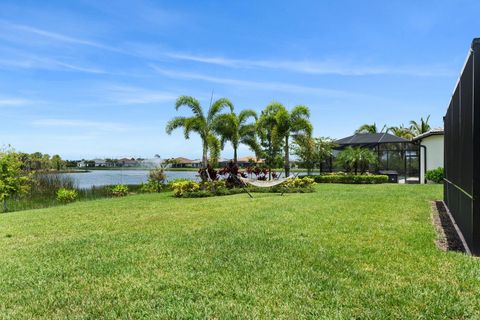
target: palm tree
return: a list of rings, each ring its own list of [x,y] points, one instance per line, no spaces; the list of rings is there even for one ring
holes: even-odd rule
[[[226,114],[222,114],[217,117],[214,122],[214,130],[220,137],[221,148],[223,149],[226,141],[231,142],[234,152],[233,162],[237,164],[237,153],[239,145],[242,144],[249,146],[257,155],[259,148],[256,136],[256,126],[255,122],[249,124],[247,119],[252,118],[257,122],[257,115],[255,111],[248,109],[241,111],[238,115],[233,112]]]
[[[418,136],[419,135],[428,132],[431,128],[428,122],[429,122],[430,115],[425,119],[421,118],[420,123],[415,122],[417,121],[411,120],[410,122],[411,128],[410,126],[412,133],[413,131],[414,136]]]
[[[358,128],[355,132],[355,134],[366,133],[382,133],[386,130],[387,126],[385,124],[379,132],[376,123],[372,123],[374,124],[364,124]]]
[[[414,135],[411,128],[404,127],[403,123],[402,125],[395,127],[391,127],[387,130],[390,132],[394,135],[405,139],[411,140],[414,136]]]
[[[282,136],[279,135],[279,131],[277,115],[282,105],[277,103],[271,103],[262,111],[256,123],[256,129],[260,142],[259,155],[265,159],[265,163],[269,169],[269,179],[271,179],[271,169],[276,163],[279,156],[282,145]]]
[[[377,162],[377,158],[373,152],[366,148],[357,147],[353,147],[349,146],[338,155],[337,160],[345,169],[348,173],[353,170],[356,176],[359,170],[362,174],[367,171],[369,167]]]
[[[193,116],[189,117],[175,117],[167,123],[166,130],[167,134],[171,134],[177,128],[183,127],[185,139],[189,139],[191,132],[196,132],[200,137],[202,141],[202,165],[207,168],[208,162],[208,153],[210,150],[210,160],[215,163],[218,158],[220,150],[220,143],[214,133],[214,124],[216,119],[224,108],[228,107],[232,113],[233,109],[233,105],[227,98],[222,98],[217,100],[211,104],[207,115],[205,115],[199,101],[193,97],[189,96],[181,96],[177,99],[175,107],[177,111],[182,106],[188,107],[193,112]]]
[[[276,106],[277,109],[276,118],[278,126],[279,134],[284,140],[284,160],[285,176],[288,177],[290,173],[290,159],[289,155],[290,151],[290,145],[289,141],[290,137],[295,138],[299,136],[311,136],[313,130],[312,125],[309,120],[310,113],[308,107],[301,105],[296,106],[289,112],[284,106],[276,102],[270,104]]]

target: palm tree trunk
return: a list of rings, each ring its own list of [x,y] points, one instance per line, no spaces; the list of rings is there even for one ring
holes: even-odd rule
[[[284,159],[285,159],[284,167],[285,171],[285,177],[288,177],[290,173],[290,169],[289,152],[289,140],[287,135],[285,138],[285,145],[284,149],[285,155]]]
[[[206,168],[208,164],[208,143],[205,139],[203,142],[203,146],[202,163],[203,167]]]
[[[234,155],[233,160],[234,164],[237,164],[237,152],[238,146],[233,146],[234,151]]]

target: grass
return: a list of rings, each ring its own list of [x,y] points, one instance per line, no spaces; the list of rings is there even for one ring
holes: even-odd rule
[[[317,193],[288,195],[258,194],[253,201],[244,194],[217,198],[177,199],[168,194],[147,194],[118,199],[105,199],[52,208],[19,212],[0,215],[0,318],[23,318],[27,319],[60,318],[92,319],[105,318],[238,318],[413,319],[480,318],[480,260],[462,254],[441,252],[435,247],[429,200],[442,198],[441,185],[317,185]]]

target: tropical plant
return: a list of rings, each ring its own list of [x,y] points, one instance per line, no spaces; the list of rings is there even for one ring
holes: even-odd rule
[[[372,123],[374,124],[364,124],[359,127],[355,132],[355,134],[364,133],[380,133],[384,132],[387,128],[387,127],[385,124],[379,132],[376,123]]]
[[[74,189],[71,189],[61,188],[57,191],[56,195],[56,199],[60,202],[65,204],[75,202],[78,196],[78,192]]]
[[[8,211],[7,200],[21,194],[27,193],[30,187],[30,178],[21,170],[22,162],[21,162],[18,154],[12,151],[9,151],[0,153],[0,201],[3,202],[4,212]]]
[[[307,173],[310,174],[312,170],[315,166],[318,161],[318,155],[316,149],[315,139],[311,137],[299,137],[293,142],[295,142],[292,146],[292,150],[294,155],[299,159],[301,166],[307,169]]]
[[[405,139],[410,140],[414,137],[411,127],[410,128],[404,127],[403,123],[402,125],[398,126],[391,127],[387,130],[390,132],[394,135]]]
[[[444,178],[444,170],[443,166],[432,170],[428,170],[426,173],[426,176],[425,176],[427,180],[437,183],[442,183]]]
[[[119,185],[116,185],[111,188],[111,194],[116,197],[123,197],[128,195],[128,190],[129,192],[128,186],[121,184],[117,184]]]
[[[425,119],[422,117],[420,120],[420,122],[417,122],[413,120],[410,121],[411,129],[411,130],[415,137],[416,136],[420,135],[429,131],[431,128],[429,124],[430,115]]]
[[[171,134],[175,129],[183,127],[185,139],[190,139],[190,132],[196,132],[200,137],[202,141],[202,163],[203,167],[206,167],[208,163],[208,154],[210,151],[210,160],[214,165],[217,161],[220,153],[220,143],[214,133],[214,124],[217,117],[226,106],[233,112],[233,105],[228,99],[224,98],[219,99],[212,103],[206,116],[198,100],[190,96],[181,96],[177,99],[175,107],[177,111],[182,106],[188,107],[193,112],[193,116],[189,117],[176,117],[169,121],[166,127],[166,133]]]
[[[333,150],[335,147],[334,139],[326,137],[312,138],[308,136],[304,136],[302,137],[297,137],[293,146],[293,150],[295,155],[300,159],[302,164],[307,170],[309,175],[311,170],[317,165],[321,173],[322,171],[322,166],[324,161],[330,158],[333,154]]]
[[[199,184],[195,182],[190,180],[185,180],[187,181],[179,181],[172,184],[172,189],[175,197],[181,197],[188,193],[197,191],[201,188]]]
[[[311,136],[313,128],[309,120],[310,113],[308,107],[301,105],[295,106],[290,112],[281,104],[277,102],[274,102],[270,104],[276,106],[277,111],[275,116],[277,121],[278,131],[283,140],[284,154],[284,161],[285,175],[287,178],[290,174],[290,137],[294,139],[303,136]]]
[[[227,141],[231,142],[234,151],[233,162],[237,164],[237,153],[239,145],[242,144],[246,145],[257,154],[259,149],[259,146],[256,137],[256,129],[255,122],[248,122],[249,118],[257,120],[257,115],[255,111],[249,109],[245,110],[242,110],[238,115],[233,112],[226,114],[221,114],[217,116],[214,122],[214,130],[220,137],[221,148],[223,149]]]
[[[315,140],[315,146],[316,150],[315,151],[317,155],[318,159],[317,160],[318,162],[319,172],[322,173],[322,166],[324,161],[331,158],[333,155],[333,151],[336,146],[334,139],[333,139],[329,137],[321,137],[313,139]]]
[[[272,176],[271,171],[271,167],[276,167],[276,165],[281,158],[281,150],[283,143],[283,138],[279,131],[278,119],[277,115],[283,106],[278,103],[270,103],[261,113],[256,124],[256,129],[260,142],[260,147],[259,154],[265,161],[265,165],[269,168],[268,170],[269,180]]]
[[[366,148],[354,147],[348,147],[340,153],[337,158],[337,161],[344,167],[347,172],[353,171],[355,175],[360,171],[361,174],[365,173],[368,169],[370,165],[374,164],[378,161],[377,158],[373,152]]]

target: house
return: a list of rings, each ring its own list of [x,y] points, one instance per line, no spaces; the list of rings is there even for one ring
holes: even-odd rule
[[[83,168],[87,167],[87,162],[84,160],[79,161],[77,163],[77,167],[82,168]]]
[[[103,159],[95,159],[91,160],[94,162],[94,167],[107,167],[107,161]]]
[[[186,168],[193,167],[195,160],[191,160],[187,158],[181,157],[176,157],[178,158],[170,159],[169,162],[171,167],[174,168]]]
[[[239,167],[251,167],[264,162],[262,159],[258,159],[254,156],[248,156],[244,157],[241,157],[237,159],[237,163]]]
[[[425,183],[426,180],[425,175],[427,171],[435,169],[440,167],[444,168],[444,130],[441,128],[437,128],[429,131],[414,138],[413,141],[419,143],[421,149],[420,152],[420,179],[421,183]]]
[[[333,153],[335,158],[342,150],[348,147],[356,147],[367,148],[376,154],[378,158],[377,164],[369,170],[389,175],[391,182],[396,182],[399,177],[401,183],[419,183],[420,179],[420,148],[418,143],[387,133],[360,133],[341,139],[335,141],[336,147]],[[342,168],[331,168],[329,169],[342,170]],[[333,161],[330,161],[330,165],[333,166]]]
[[[119,160],[118,161],[118,165],[122,167],[136,167],[140,165],[140,162],[134,159],[123,158]]]

